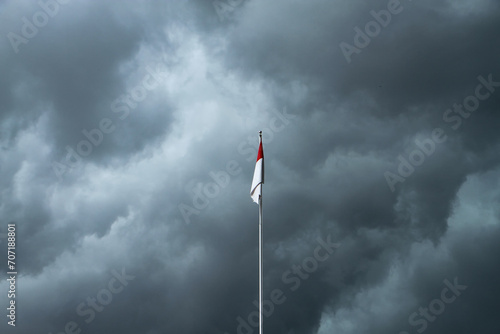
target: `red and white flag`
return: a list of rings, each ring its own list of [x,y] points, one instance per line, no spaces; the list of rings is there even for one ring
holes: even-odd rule
[[[262,143],[262,138],[260,133],[259,147],[256,164],[252,184],[250,194],[252,198],[255,203],[259,204],[259,199],[262,194],[262,185],[264,182],[264,157]]]

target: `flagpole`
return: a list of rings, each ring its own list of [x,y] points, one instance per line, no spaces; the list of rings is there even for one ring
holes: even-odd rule
[[[262,204],[263,184],[261,184],[261,193],[259,197],[259,334],[263,334],[263,321],[262,312],[263,290],[263,223]],[[262,131],[259,131],[259,146],[262,142]]]

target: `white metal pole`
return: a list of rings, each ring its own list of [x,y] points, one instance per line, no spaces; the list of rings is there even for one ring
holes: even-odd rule
[[[263,317],[262,313],[263,291],[263,223],[262,204],[263,184],[261,184],[261,194],[259,197],[259,334],[263,334]],[[262,130],[259,133],[259,146],[262,142]]]
[[[259,199],[259,334],[263,334],[263,324],[262,311],[263,291],[263,236],[262,213],[262,196]]]

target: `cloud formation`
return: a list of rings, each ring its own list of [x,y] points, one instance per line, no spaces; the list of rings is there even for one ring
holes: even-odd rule
[[[0,3],[0,149],[0,247],[6,251],[7,224],[15,221],[18,269],[16,328],[1,321],[2,333],[207,333],[256,333],[254,301],[258,298],[258,210],[248,194],[258,146],[258,130],[262,130],[267,172],[264,186],[265,262],[266,333],[498,333],[500,326],[496,316],[500,223],[499,163],[500,55],[498,39],[500,4],[492,0],[421,0],[331,1],[323,0],[109,1],[105,2],[44,0]],[[0,305],[9,305],[7,270],[1,270]]]

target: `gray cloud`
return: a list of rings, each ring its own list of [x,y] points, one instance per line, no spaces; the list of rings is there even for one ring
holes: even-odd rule
[[[258,211],[248,195],[257,151],[257,131],[263,130],[267,180],[264,186],[265,260],[265,297],[270,300],[273,291],[282,291],[282,300],[265,319],[265,330],[277,333],[416,333],[425,326],[425,333],[462,332],[497,333],[500,326],[495,316],[499,222],[498,199],[499,149],[498,122],[500,72],[497,39],[499,9],[497,1],[400,1],[400,11],[347,61],[340,46],[342,42],[356,46],[356,27],[362,29],[396,1],[229,1],[191,1],[153,2],[149,1],[63,2],[44,1],[58,13],[51,15],[39,3],[7,1],[1,4],[0,154],[0,237],[7,231],[7,222],[17,222],[18,285],[16,329],[3,321],[0,326],[5,333],[38,331],[58,333],[74,326],[84,333],[237,333],[242,321],[251,324],[258,292]],[[429,307],[453,279],[468,287],[432,321],[419,314],[419,308]],[[319,238],[340,245],[325,261],[315,258]],[[110,282],[122,271],[133,278],[116,294]],[[471,113],[456,108],[478,94],[485,95]],[[0,275],[0,304],[8,305],[6,271]],[[27,19],[38,31],[28,38],[22,34]],[[9,33],[25,37],[28,41],[13,47]],[[389,172],[403,180],[390,185],[384,175]],[[187,224],[181,207],[191,209]],[[439,142],[434,129],[441,129]]]

